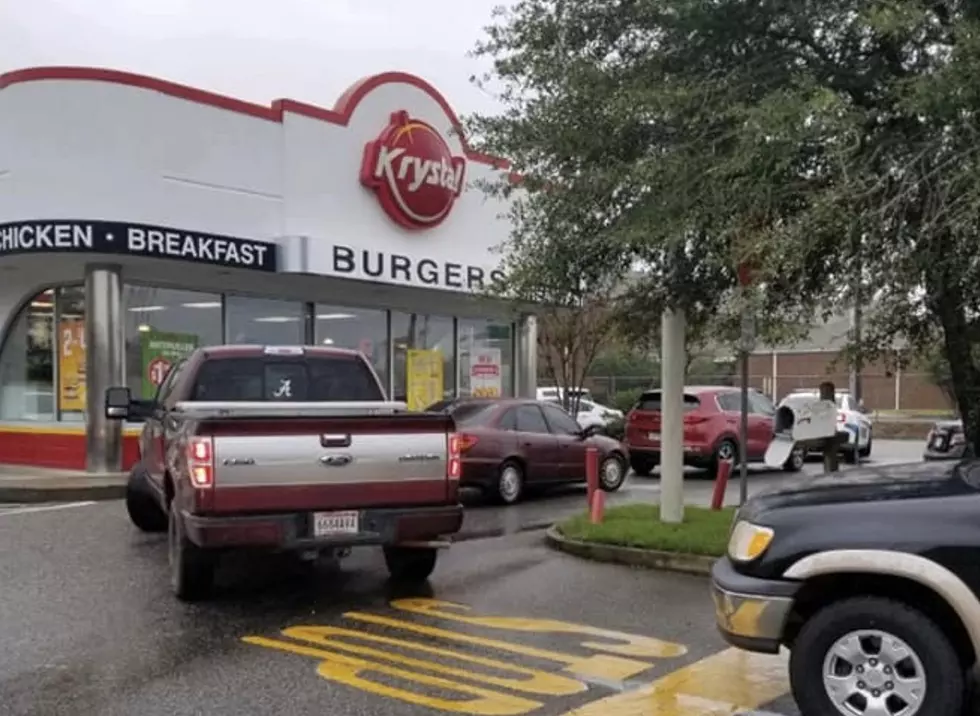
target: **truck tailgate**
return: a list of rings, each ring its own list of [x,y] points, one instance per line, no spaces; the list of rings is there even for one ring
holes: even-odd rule
[[[449,439],[454,427],[452,419],[444,414],[404,414],[391,415],[278,418],[274,420],[224,419],[202,421],[196,433],[213,437],[214,486],[210,509],[219,513],[270,512],[455,503],[457,483],[448,479]]]

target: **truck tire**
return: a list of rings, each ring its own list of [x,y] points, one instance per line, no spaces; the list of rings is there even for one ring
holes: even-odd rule
[[[792,451],[789,457],[783,465],[783,471],[795,473],[800,471],[804,468],[806,453],[804,448],[797,448]]]
[[[171,504],[168,523],[168,548],[172,590],[178,599],[190,602],[202,600],[210,596],[213,586],[216,567],[215,555],[199,548],[188,540],[180,520],[175,506]]]
[[[427,580],[435,568],[438,550],[434,548],[422,548],[391,546],[385,546],[384,551],[385,560],[391,579],[397,582],[420,583]]]
[[[167,516],[154,498],[147,474],[139,463],[131,470],[127,483],[125,499],[127,511],[131,521],[140,531],[151,533],[161,533],[166,531],[168,526]]]
[[[949,637],[924,613],[901,602],[879,597],[859,597],[839,601],[824,608],[806,622],[793,645],[790,660],[790,680],[793,693],[803,716],[825,716],[832,714],[862,713],[878,700],[888,699],[886,713],[900,713],[904,716],[953,716],[962,712],[965,696],[965,673]],[[915,699],[912,684],[924,687],[924,699]],[[852,682],[845,679],[853,673],[860,679]],[[833,674],[844,678],[830,679]]]
[[[865,458],[870,457],[872,450],[872,437],[869,433],[868,443],[865,448],[861,449],[859,452],[860,457]]]

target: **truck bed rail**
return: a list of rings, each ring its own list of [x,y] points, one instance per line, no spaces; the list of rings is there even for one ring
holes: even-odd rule
[[[218,402],[189,401],[176,403],[173,413],[174,417],[190,419],[205,420],[218,418],[227,420],[296,417],[308,418],[329,417],[347,417],[392,415],[407,412],[407,404],[403,402],[385,401],[339,402]]]

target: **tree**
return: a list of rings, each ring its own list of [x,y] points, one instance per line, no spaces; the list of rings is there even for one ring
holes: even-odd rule
[[[892,349],[898,338],[914,352],[938,342],[950,367],[951,383],[971,447],[980,446],[980,365],[971,352],[980,330],[980,252],[976,251],[980,213],[980,85],[980,5],[962,0],[720,0],[708,4],[677,0],[522,0],[498,15],[478,53],[492,58],[505,113],[476,119],[474,127],[487,148],[513,158],[516,170],[527,176],[531,213],[553,219],[569,208],[591,206],[601,220],[601,246],[643,266],[644,278],[632,289],[652,310],[632,313],[651,316],[662,307],[683,308],[701,326],[731,326],[724,316],[738,315],[746,299],[770,325],[800,326],[865,300],[865,331],[857,348],[865,360]],[[755,288],[746,296],[736,290],[735,266],[747,263],[755,269]],[[545,186],[560,188],[561,202],[546,200]]]

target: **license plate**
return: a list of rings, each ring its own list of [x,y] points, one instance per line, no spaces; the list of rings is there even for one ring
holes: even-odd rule
[[[647,434],[647,436],[648,440],[653,441],[659,441],[660,439],[660,434],[655,432],[651,432]]]
[[[359,532],[359,513],[355,511],[345,511],[341,512],[332,512],[314,513],[314,536],[318,537],[342,534],[355,534]]]

